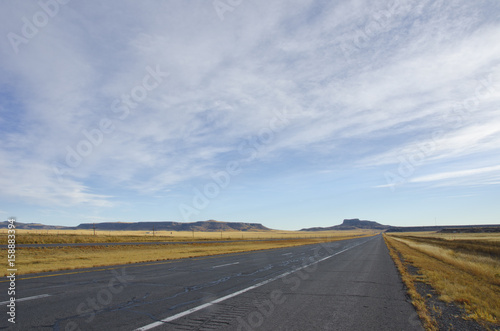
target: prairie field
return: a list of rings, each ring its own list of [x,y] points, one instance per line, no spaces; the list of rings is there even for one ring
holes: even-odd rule
[[[413,282],[420,281],[431,285],[439,295],[439,299],[445,302],[452,302],[464,308],[467,313],[463,318],[476,320],[481,323],[499,325],[500,318],[500,233],[452,233],[421,232],[417,233],[395,233],[385,234],[386,241],[390,249],[396,251],[405,262],[419,269],[419,275],[411,275],[399,266],[402,276],[410,292],[414,292],[415,287]],[[419,306],[424,300],[415,293],[410,293]],[[420,308],[425,314],[425,307]],[[396,260],[398,256],[392,256]]]
[[[157,245],[111,245],[89,246],[21,247],[16,247],[16,265],[18,269],[18,274],[24,274],[105,266],[121,264],[178,259],[230,253],[235,253],[295,246],[349,239],[375,235],[379,231],[353,231],[299,232],[286,231],[266,232],[222,232],[222,240],[230,240],[234,242],[216,242],[221,239],[221,232],[195,232],[193,241],[193,233],[178,233],[161,236],[155,233],[155,237],[149,234],[132,232],[128,233],[117,232],[91,234],[87,232],[67,232],[57,231],[37,233],[30,231],[16,230],[16,236],[17,244],[89,243],[102,243],[145,242],[158,241]],[[0,250],[0,258],[7,262],[7,250]],[[167,241],[187,241],[180,244],[161,244]],[[2,234],[2,242],[6,244],[6,234]]]
[[[30,230],[16,229],[16,244],[39,244],[62,243],[109,243],[132,242],[149,242],[188,241],[242,240],[279,239],[300,239],[323,238],[332,238],[362,236],[378,233],[380,231],[364,230],[330,231],[307,232],[295,231],[232,231],[210,232],[174,231],[131,231],[103,231],[95,230],[95,236],[93,230]],[[0,244],[7,244],[7,229],[0,229]]]

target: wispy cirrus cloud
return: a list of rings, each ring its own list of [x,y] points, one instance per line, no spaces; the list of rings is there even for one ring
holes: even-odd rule
[[[452,179],[468,177],[486,174],[489,174],[494,176],[496,183],[500,178],[500,166],[489,166],[491,167],[486,167],[456,171],[439,173],[430,175],[422,176],[411,179],[411,182],[417,183],[426,182],[431,182]]]
[[[210,4],[112,2],[67,3],[27,44],[21,44],[16,55],[7,38],[0,39],[0,126],[1,184],[14,188],[1,192],[4,197],[42,205],[88,205],[114,208],[130,196],[148,196],[172,191],[181,196],[233,160],[246,159],[237,149],[243,144],[259,146],[258,157],[245,165],[251,175],[257,171],[264,181],[280,172],[275,169],[283,167],[289,176],[305,172],[321,176],[335,169],[353,169],[352,183],[366,174],[383,179],[383,172],[399,165],[400,158],[418,152],[420,145],[433,145],[422,166],[422,173],[453,173],[459,169],[486,168],[495,163],[499,148],[498,107],[500,100],[500,32],[498,19],[499,5],[488,1],[451,3],[424,1],[399,1],[390,5],[382,1],[343,1],[331,4],[308,1],[244,2],[221,20]],[[5,3],[0,14],[0,34],[21,33],[24,15],[29,18],[41,8],[35,3]],[[113,106],[141,85],[149,66],[167,73],[161,83],[124,116]],[[98,128],[102,119],[110,120],[114,129],[75,167],[67,167],[68,148],[75,150],[86,137],[84,132]],[[260,143],[258,137],[279,112],[291,115],[269,144]],[[470,111],[463,108],[463,102],[475,97],[481,80],[491,80],[489,87]],[[431,183],[415,175],[408,179],[408,184]],[[66,170],[62,176],[53,170],[55,166]]]

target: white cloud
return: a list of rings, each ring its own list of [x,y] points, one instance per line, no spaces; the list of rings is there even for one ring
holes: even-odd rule
[[[354,39],[373,25],[374,17],[390,9],[385,2],[347,1],[336,4],[297,1],[291,2],[245,2],[220,21],[210,1],[194,4],[102,3],[70,3],[15,55],[5,39],[1,43],[2,52],[0,84],[10,89],[0,104],[1,117],[7,113],[15,119],[9,131],[1,137],[0,153],[7,161],[1,162],[2,184],[14,186],[8,195],[44,204],[71,204],[112,205],[112,194],[102,194],[92,182],[98,176],[108,188],[151,194],[194,179],[205,177],[224,166],[228,158],[239,159],[238,146],[267,128],[276,111],[287,109],[294,115],[270,144],[261,146],[257,163],[272,163],[275,157],[293,152],[294,157],[320,161],[336,153],[348,155],[343,163],[361,167],[396,164],[398,156],[414,149],[417,143],[433,143],[437,146],[428,161],[437,163],[477,154],[484,155],[498,150],[500,136],[494,112],[500,99],[498,91],[487,96],[476,111],[457,128],[450,130],[453,118],[443,119],[453,104],[474,95],[477,82],[493,72],[498,79],[500,51],[500,30],[495,22],[483,23],[485,11],[480,5],[463,2],[455,4],[403,1],[379,28],[372,28],[361,45]],[[54,163],[64,164],[68,148],[75,149],[85,137],[81,131],[95,129],[102,118],[110,118],[115,126],[114,133],[104,135],[103,142],[60,182],[53,170]],[[124,120],[112,111],[112,103],[141,83],[147,68],[157,66],[170,74]],[[21,17],[39,9],[36,5],[4,5],[1,34],[21,30]],[[444,136],[434,142],[431,132],[443,128],[447,130]],[[352,149],[351,144],[364,142],[365,149]],[[0,127],[7,126],[8,120],[2,119]],[[115,12],[112,20],[104,13]]]
[[[110,200],[111,196],[102,194],[97,194],[89,192],[91,189],[80,182],[67,178],[61,181],[54,175],[50,167],[36,160],[17,157],[15,159],[11,153],[7,158],[4,154],[0,153],[0,167],[2,170],[2,175],[0,178],[0,186],[4,188],[1,195],[5,197],[23,200],[27,200],[34,204],[41,205],[67,206],[78,205],[105,207],[110,207],[114,205]]]
[[[447,172],[433,174],[431,175],[422,176],[411,179],[411,182],[416,183],[426,182],[441,181],[451,179],[461,178],[474,176],[486,174],[491,173],[495,176],[496,180],[500,179],[500,166],[492,166],[488,167],[484,167],[480,168],[463,170]]]

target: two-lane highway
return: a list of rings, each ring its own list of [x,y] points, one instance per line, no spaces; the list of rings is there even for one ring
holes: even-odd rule
[[[420,330],[421,326],[413,308],[406,297],[403,286],[381,236],[271,250],[151,263],[21,277],[16,283],[16,326],[9,325],[4,317],[0,325],[10,329],[83,330],[164,330],[375,330]],[[5,290],[0,300],[8,300]]]

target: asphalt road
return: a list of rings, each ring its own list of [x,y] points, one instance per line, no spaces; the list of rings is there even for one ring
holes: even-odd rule
[[[3,278],[0,300],[4,310],[0,322],[0,327],[15,330],[204,330],[422,330],[420,322],[406,295],[396,269],[381,236],[361,238],[332,243],[235,254],[170,261],[26,276],[16,280],[16,324],[8,323],[6,311],[8,282]]]

